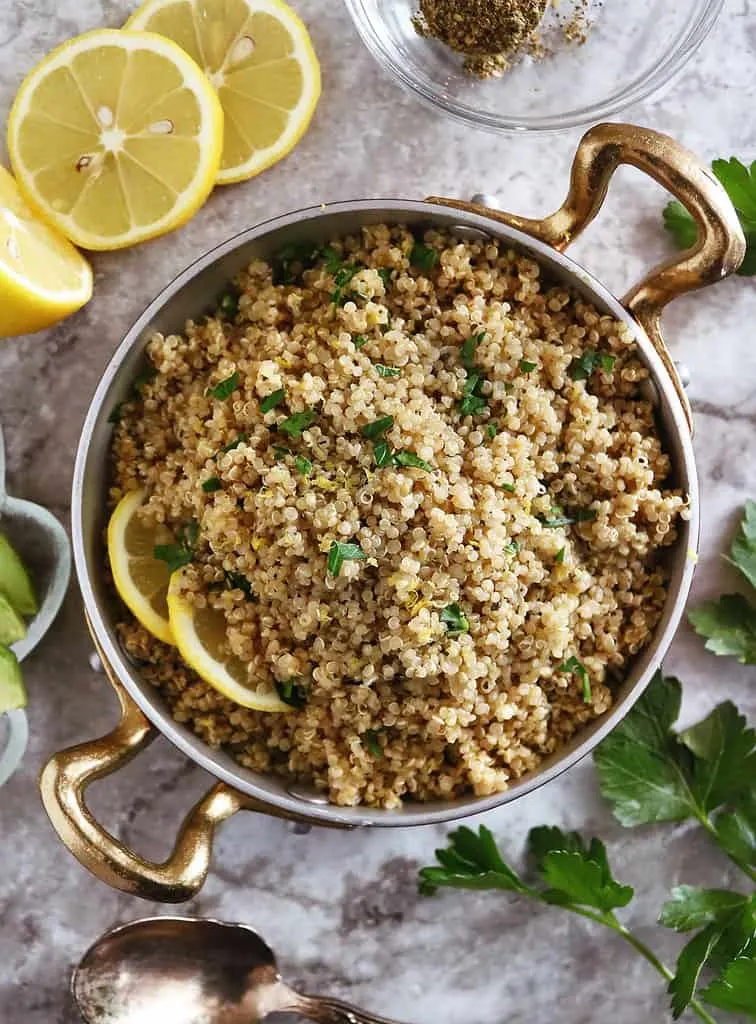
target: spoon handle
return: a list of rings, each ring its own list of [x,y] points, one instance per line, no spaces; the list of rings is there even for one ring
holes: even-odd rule
[[[299,1013],[317,1024],[399,1024],[396,1021],[366,1012],[338,999],[312,996],[298,996],[293,1012]]]

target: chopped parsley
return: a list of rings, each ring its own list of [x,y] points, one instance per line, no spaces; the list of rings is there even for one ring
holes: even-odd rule
[[[438,251],[429,246],[422,243],[415,243],[410,253],[410,261],[411,265],[427,273],[433,270],[439,262],[440,256]]]
[[[522,359],[519,363],[519,371],[526,374],[531,372],[537,368],[537,363]]]
[[[433,468],[429,463],[422,459],[414,453],[410,451],[400,451],[394,454],[393,459],[394,463],[398,466],[421,469],[427,472],[433,472]]]
[[[308,409],[292,415],[278,425],[278,429],[284,433],[295,439],[300,438],[304,430],[308,428],[317,418],[317,413],[313,410]]]
[[[566,551],[566,547],[563,546],[557,553],[555,557],[555,562],[558,564],[563,564],[564,562]]]
[[[237,316],[239,309],[239,304],[240,294],[237,290],[233,292],[228,292],[221,297],[218,308],[218,312],[221,317],[228,320],[232,320]]]
[[[358,272],[360,268],[355,264],[344,263],[334,273],[334,279],[335,289],[331,296],[331,301],[337,305],[343,305],[350,296],[346,294],[347,287]]]
[[[285,398],[285,389],[278,389],[262,399],[260,402],[260,409],[263,414],[265,414],[276,408]]]
[[[307,690],[301,678],[295,677],[291,679],[283,681],[276,681],[276,690],[281,701],[291,707],[299,709],[303,708],[307,702]]]
[[[291,451],[288,447],[280,445],[274,445],[273,448],[277,461],[280,461],[284,459],[289,455],[293,453]]]
[[[481,331],[467,339],[461,347],[460,356],[462,362],[466,369],[471,370],[475,369],[475,364],[474,359],[477,346],[484,340],[486,332]]]
[[[469,622],[466,616],[462,611],[458,603],[452,603],[444,608],[440,615],[441,622],[445,625],[448,634],[454,636],[469,632],[470,627]]]
[[[399,368],[391,367],[381,364],[373,364],[380,377],[385,378],[397,377],[401,374],[401,370]]]
[[[513,541],[504,546],[504,552],[508,554],[515,555],[520,552],[520,545],[517,541]]]
[[[558,528],[570,526],[578,523],[592,521],[597,518],[597,512],[591,509],[583,510],[577,510],[571,515],[564,514],[559,506],[554,506],[548,516],[539,516],[537,517],[544,526],[548,528]]]
[[[502,483],[499,485],[501,489],[508,493],[514,494],[516,490],[515,485],[507,483]]]
[[[311,460],[301,455],[297,455],[295,458],[295,468],[300,474],[306,477],[312,472],[313,464]]]
[[[240,375],[238,371],[234,371],[230,376],[212,387],[206,389],[205,393],[205,397],[213,397],[219,400],[224,400],[229,397],[232,393],[238,389],[241,381]]]
[[[333,541],[329,550],[327,564],[327,570],[329,574],[335,577],[339,576],[344,561],[353,560],[365,560],[366,556],[359,544],[345,542]]]
[[[367,424],[361,428],[361,432],[362,436],[368,439],[375,440],[381,438],[384,433],[393,427],[394,423],[394,417],[389,415],[375,420]]]
[[[352,340],[354,345],[357,350],[359,350],[367,344],[369,339],[365,334],[359,334],[354,336]]]
[[[586,381],[598,368],[608,373],[612,370],[616,361],[616,357],[589,348],[579,357],[574,357],[568,369],[569,376],[575,381]]]
[[[467,378],[463,387],[463,396],[457,406],[462,416],[477,415],[484,411],[487,407],[487,400],[482,393],[482,387],[485,382],[482,372],[477,369],[467,371]]]
[[[230,589],[238,589],[242,591],[247,599],[251,601],[257,601],[256,595],[254,594],[252,586],[249,580],[242,574],[229,571],[224,571],[225,581]]]
[[[155,559],[163,561],[167,564],[172,573],[193,561],[195,547],[199,534],[199,525],[195,520],[191,520],[178,528],[176,535],[176,542],[172,544],[156,545],[153,550],[153,555]]]
[[[202,490],[206,493],[212,493],[221,490],[223,487],[222,481],[217,477],[210,477],[202,483]]]
[[[577,675],[581,681],[583,700],[587,704],[592,704],[592,692],[590,680],[585,666],[574,656],[572,656],[560,666],[559,671],[562,672]]]
[[[221,449],[219,454],[224,454],[234,450],[247,441],[247,434],[243,432],[238,434],[236,439],[225,446]]]
[[[372,756],[376,758],[383,758],[383,748],[380,742],[379,735],[379,730],[369,729],[362,734],[361,738],[365,746]]]
[[[393,453],[391,448],[386,440],[382,439],[375,442],[374,447],[374,456],[377,467],[382,468],[391,464],[393,460]]]
[[[302,241],[288,244],[279,250],[270,261],[273,275],[273,283],[277,285],[297,283],[304,271],[313,267],[320,256],[320,249],[311,241]]]
[[[491,423],[486,426],[486,433],[489,438],[492,439],[496,437],[498,432],[498,428],[496,424]]]

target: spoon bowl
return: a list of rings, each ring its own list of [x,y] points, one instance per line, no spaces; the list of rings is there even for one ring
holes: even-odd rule
[[[273,951],[255,931],[247,926],[202,919],[168,916],[142,919],[105,933],[87,952],[72,976],[72,993],[86,1024],[152,1024],[164,1020],[174,1024],[252,1024],[275,1012],[297,1013],[321,1024],[393,1024],[385,1019],[371,1015],[337,1000],[301,995],[289,987],[280,977]]]

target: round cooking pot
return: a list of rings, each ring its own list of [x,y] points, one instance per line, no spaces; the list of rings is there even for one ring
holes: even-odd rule
[[[157,297],[129,331],[106,370],[87,415],[76,460],[71,510],[76,569],[93,638],[121,705],[121,721],[110,735],[55,754],[41,772],[43,803],[59,836],[81,863],[109,885],[150,900],[180,902],[193,896],[205,882],[216,826],[241,809],[253,810],[300,823],[346,828],[360,826],[409,827],[455,820],[514,801],[559,775],[593,749],[625,716],[657,670],[679,623],[690,588],[699,536],[698,488],[691,437],[692,417],[679,376],[659,331],[661,309],[676,296],[718,281],[737,270],[746,249],[736,214],[723,188],[703,165],[670,138],[642,128],[609,123],[590,130],[577,148],[568,198],[557,212],[542,220],[528,220],[472,203],[436,198],[424,201],[378,200],[344,202],[298,211],[244,231],[195,262]],[[659,427],[672,463],[672,484],[690,496],[690,518],[669,553],[670,585],[665,610],[651,642],[629,668],[612,709],[506,792],[482,799],[471,796],[446,802],[408,804],[397,810],[331,806],[322,795],[277,777],[241,768],[227,753],[213,750],[171,716],[157,692],[124,653],[115,634],[119,611],[103,570],[111,410],[129,393],[144,361],[144,348],[152,332],[181,332],[187,319],[206,313],[231,278],[256,257],[269,257],[288,243],[305,239],[323,242],[380,222],[450,228],[463,237],[492,236],[540,263],[549,276],[577,290],[599,309],[630,326],[649,371]],[[620,300],[601,283],[563,252],[599,212],[613,171],[622,163],[641,168],[682,201],[699,224],[699,240],[693,248],[657,268]],[[87,785],[131,760],[160,733],[219,780],[188,814],[169,859],[161,864],[147,862],[110,835],[94,818],[83,801]]]

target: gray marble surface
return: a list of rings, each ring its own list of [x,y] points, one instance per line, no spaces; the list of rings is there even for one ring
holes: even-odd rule
[[[513,1024],[596,1024],[611,1019],[628,1024],[667,1020],[661,984],[649,967],[587,922],[500,895],[451,894],[428,901],[416,894],[416,866],[428,862],[447,829],[296,835],[285,824],[241,814],[221,832],[209,883],[188,910],[256,924],[277,948],[286,973],[309,988],[348,997],[377,1011],[423,1024],[490,1024],[506,1020]],[[464,129],[427,112],[386,78],[363,50],[339,0],[295,0],[311,26],[324,69],[324,96],[311,131],[287,161],[249,184],[218,191],[191,224],[177,234],[139,249],[96,257],[96,297],[80,315],[43,335],[0,342],[0,413],[8,435],[11,492],[44,503],[66,521],[74,451],[89,398],[118,340],[154,293],[191,260],[247,223],[323,200],[363,196],[496,193],[505,207],[527,214],[543,212],[560,202],[579,131],[545,138],[497,138]],[[107,730],[114,721],[114,702],[102,677],[92,671],[79,597],[73,586],[63,612],[45,643],[27,664],[32,740],[22,771],[0,792],[0,1021],[14,1024],[74,1024],[65,992],[69,968],[101,930],[159,908],[138,902],[95,883],[56,840],[37,799],[35,777],[49,752]],[[704,543],[694,594],[698,600],[735,583],[719,554],[745,497],[756,492],[756,294],[753,283],[739,278],[676,304],[665,317],[670,346],[691,368],[703,502]],[[624,831],[614,823],[598,794],[591,763],[584,763],[549,787],[486,818],[513,857],[519,857],[529,826],[551,822],[605,836],[619,875],[638,889],[626,919],[669,960],[677,954],[678,941],[652,924],[669,886],[681,881],[722,886],[734,881],[729,868],[698,831],[686,826]],[[657,101],[626,112],[623,117],[670,132],[706,158],[734,155],[756,159],[756,2],[727,0],[720,23],[681,78]],[[122,838],[153,857],[165,854],[180,817],[210,780],[161,741],[135,763],[93,791],[93,807]],[[665,196],[637,173],[622,171],[603,215],[574,253],[618,291],[669,250],[658,216]],[[54,44],[87,28],[121,23],[130,5],[125,0],[7,0],[0,9],[0,111],[6,111],[26,70]],[[685,719],[703,714],[717,701],[730,696],[756,717],[754,672],[715,658],[683,627],[666,664],[685,681]]]

